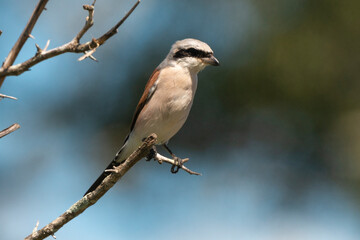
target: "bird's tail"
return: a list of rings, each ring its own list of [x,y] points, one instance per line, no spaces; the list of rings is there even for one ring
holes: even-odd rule
[[[110,173],[111,172],[107,172],[105,171],[109,169],[113,169],[113,167],[117,165],[115,161],[112,161],[107,167],[104,171],[91,186],[84,195],[84,196],[90,192],[91,192],[97,188],[101,183]]]
[[[137,148],[141,143],[142,141],[137,138],[133,137],[132,138],[131,132],[126,138],[124,144],[117,154],[113,160],[107,167],[104,171],[98,178],[91,186],[87,191],[84,196],[90,192],[91,192],[97,188],[102,182],[110,173],[111,172],[106,172],[106,170],[111,169],[122,164]]]
[[[126,145],[126,141],[124,145],[116,155],[112,162],[109,164],[103,172],[85,193],[84,196],[90,192],[91,192],[97,188],[102,182],[110,173],[111,172],[106,172],[106,170],[112,169],[115,167],[120,165],[126,160],[127,156],[123,156],[125,151],[124,150]]]

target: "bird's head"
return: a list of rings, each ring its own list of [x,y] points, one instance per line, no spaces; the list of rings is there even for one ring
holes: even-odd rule
[[[199,72],[209,65],[215,66],[219,66],[219,61],[214,57],[213,52],[209,45],[199,40],[189,38],[187,39],[181,40],[174,43],[166,59],[168,61],[172,63],[172,64],[176,64],[187,68],[191,71]]]

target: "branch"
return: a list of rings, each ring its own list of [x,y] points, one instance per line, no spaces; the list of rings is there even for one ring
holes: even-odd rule
[[[45,8],[46,3],[47,4],[48,0],[39,0],[39,1],[30,18],[26,26],[15,44],[8,55],[3,64],[1,70],[2,68],[5,72],[7,68],[13,64],[20,51],[31,33],[33,28],[35,25],[40,15]],[[1,88],[3,82],[4,82],[6,75],[1,75],[0,78],[0,86]]]
[[[83,9],[88,11],[89,12],[89,16],[86,19],[86,21],[85,25],[80,31],[77,35],[74,40],[77,42],[79,42],[82,37],[87,31],[87,30],[91,28],[93,24],[94,8],[94,7],[96,0],[91,4],[93,5],[83,5]]]
[[[0,138],[1,138],[11,133],[20,128],[20,125],[16,123],[7,128],[1,131],[0,132]]]
[[[148,155],[150,150],[155,143],[157,138],[155,134],[153,134],[146,138],[142,145],[133,153],[127,158],[125,162],[117,167],[115,167],[110,175],[106,177],[103,181],[94,191],[89,193],[82,198],[74,204],[72,206],[56,219],[41,229],[40,230],[34,229],[33,233],[26,237],[25,240],[40,240],[45,238],[51,235],[53,236],[61,227],[79,215],[89,207],[96,203],[112,186],[126,174],[126,172],[140,160]]]
[[[161,165],[164,162],[168,163],[174,166],[174,165],[177,166],[187,172],[192,175],[201,175],[201,174],[196,172],[189,169],[184,165],[182,164],[189,161],[189,158],[181,159],[181,163],[179,163],[179,162],[161,155],[162,154],[156,153],[154,157],[155,161],[156,159]]]
[[[137,0],[137,1],[125,16],[113,27],[107,32],[97,39],[93,38],[92,40],[85,43],[81,45],[79,42],[81,38],[88,30],[93,25],[93,21],[94,7],[95,2],[91,5],[84,5],[83,8],[89,12],[89,16],[86,18],[86,22],[84,27],[80,30],[76,37],[71,41],[63,45],[49,50],[45,50],[37,51],[36,55],[22,63],[5,68],[5,67],[0,68],[0,77],[15,75],[19,75],[28,70],[33,66],[45,60],[67,52],[78,53],[85,53],[85,55],[78,60],[82,60],[88,57],[95,59],[91,54],[95,52],[96,49],[105,43],[105,41],[117,33],[117,30],[123,23],[132,13],[139,4],[141,0]]]

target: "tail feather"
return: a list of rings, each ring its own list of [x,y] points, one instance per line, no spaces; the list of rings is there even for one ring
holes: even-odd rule
[[[111,172],[106,172],[106,170],[112,169],[117,166],[118,166],[125,161],[121,161],[119,162],[120,155],[123,151],[125,144],[116,155],[112,162],[109,164],[103,172],[91,186],[86,192],[84,195],[84,196],[90,192],[94,191],[102,182],[110,173]]]
[[[90,192],[91,192],[97,188],[101,183],[110,173],[105,171],[105,170],[112,169],[115,165],[116,167],[116,162],[114,161],[112,161],[106,168],[104,171],[91,186],[84,195],[84,196]]]
[[[84,195],[84,196],[90,192],[94,191],[110,173],[111,172],[105,172],[105,170],[111,169],[122,164],[131,153],[136,150],[136,149],[141,142],[136,139],[132,138],[129,137],[131,132],[125,140],[124,144],[117,154],[113,160],[107,167],[104,171],[98,178],[91,186]]]

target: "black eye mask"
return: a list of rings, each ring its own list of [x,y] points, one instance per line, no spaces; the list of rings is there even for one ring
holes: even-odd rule
[[[181,49],[177,51],[174,55],[174,58],[192,57],[199,58],[206,58],[211,57],[211,53],[210,52],[206,52],[201,50],[198,50],[194,48],[189,48],[187,49]]]

